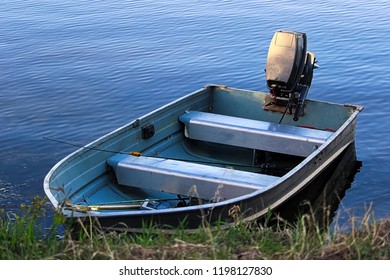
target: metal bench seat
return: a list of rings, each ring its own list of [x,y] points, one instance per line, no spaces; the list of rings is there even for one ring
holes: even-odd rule
[[[260,189],[266,189],[280,178],[279,177],[236,170],[176,160],[150,157],[121,154],[117,154],[109,159],[107,162],[114,170],[118,183],[122,185],[154,190],[175,194],[191,196],[213,201],[220,201],[244,195]]]
[[[298,156],[306,157],[309,155],[322,144],[332,135],[332,132],[295,126],[241,118],[217,114],[195,111],[189,111],[179,117],[179,120],[185,124],[185,136],[191,139],[211,142],[249,148]]]

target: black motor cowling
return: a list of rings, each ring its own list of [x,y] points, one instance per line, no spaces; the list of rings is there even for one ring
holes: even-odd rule
[[[293,107],[295,108],[294,120],[298,120],[312,80],[315,61],[314,53],[307,52],[307,38],[305,33],[290,31],[277,31],[274,35],[269,48],[266,66],[266,77],[267,85],[273,98],[273,102],[278,105]]]

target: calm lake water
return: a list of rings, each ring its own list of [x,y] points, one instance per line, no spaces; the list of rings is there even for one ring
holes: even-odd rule
[[[364,105],[365,109],[358,119],[356,142],[358,159],[364,163],[338,210],[359,215],[371,204],[377,218],[387,217],[390,212],[390,91],[390,20],[390,4],[388,0],[368,1],[357,0],[303,1],[286,1],[251,0],[241,1],[201,0],[138,0],[130,1],[108,0],[1,0],[0,23],[0,208],[12,209],[38,195],[44,196],[42,184],[44,177],[53,164],[77,148],[44,139],[45,136],[85,144],[147,112],[210,83],[221,84],[240,88],[267,91],[264,72],[269,43],[275,31],[281,29],[295,30],[308,33],[308,50],[315,52],[321,68],[316,71],[308,98]]]

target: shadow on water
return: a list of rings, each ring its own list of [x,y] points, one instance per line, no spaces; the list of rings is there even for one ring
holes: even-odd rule
[[[290,199],[279,208],[274,211],[273,216],[278,218],[274,220],[284,220],[290,223],[296,222],[298,218],[304,215],[316,221],[321,228],[326,228],[331,225],[335,217],[341,201],[345,195],[346,191],[352,186],[355,176],[360,170],[362,166],[362,162],[357,160],[355,143],[352,143],[329,167],[316,178],[303,190]]]

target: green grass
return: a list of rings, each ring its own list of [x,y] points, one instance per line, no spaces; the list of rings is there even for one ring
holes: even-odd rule
[[[361,219],[351,218],[348,233],[338,228],[322,230],[308,214],[303,216],[294,224],[287,224],[280,221],[272,226],[253,224],[245,224],[238,221],[236,225],[228,229],[214,228],[204,226],[193,232],[189,233],[185,231],[184,225],[172,233],[168,234],[151,226],[145,226],[140,234],[133,234],[101,231],[81,223],[80,230],[76,233],[66,229],[60,238],[57,232],[64,226],[65,218],[55,212],[52,225],[44,232],[40,221],[47,215],[45,208],[45,201],[38,197],[28,206],[22,206],[19,214],[0,213],[0,259],[134,259],[300,259],[390,259],[390,220],[375,221],[370,213]]]

